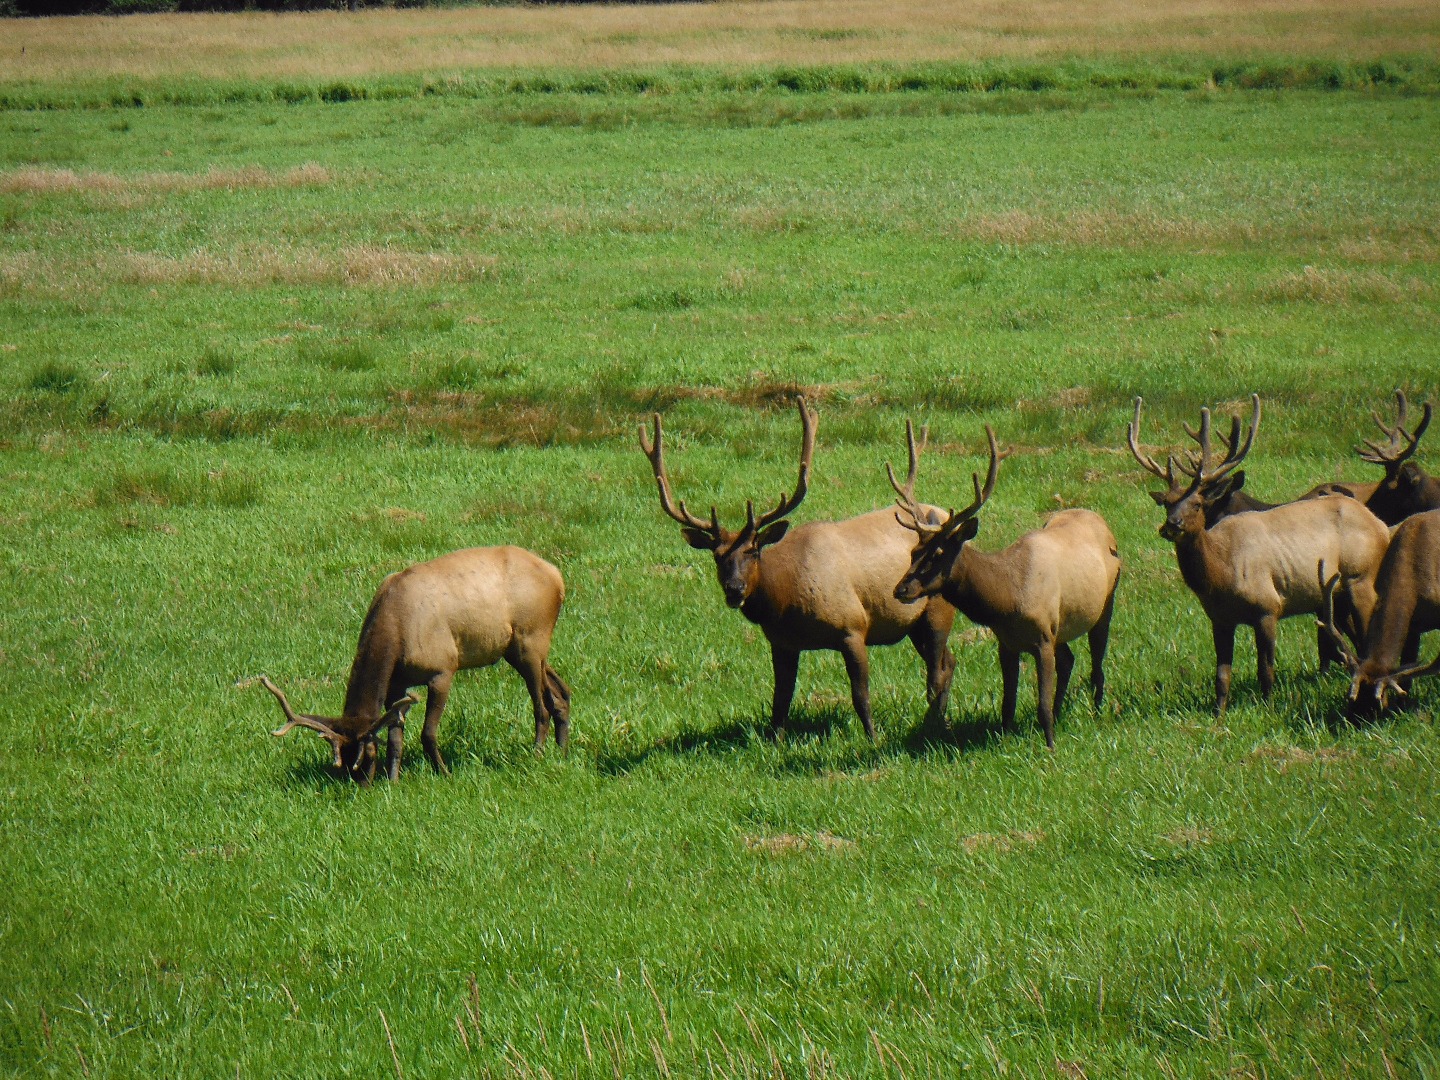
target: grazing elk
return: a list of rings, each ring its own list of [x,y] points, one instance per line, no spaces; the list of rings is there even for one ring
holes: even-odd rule
[[[1235,428],[1225,457],[1217,466],[1212,462],[1210,410],[1202,409],[1198,454],[1191,459],[1191,482],[1173,501],[1166,492],[1151,495],[1168,512],[1159,534],[1175,544],[1177,559],[1186,585],[1196,594],[1211,621],[1216,657],[1216,711],[1223,714],[1228,702],[1236,627],[1251,625],[1255,636],[1261,694],[1267,701],[1273,688],[1275,638],[1279,618],[1319,612],[1324,598],[1313,569],[1321,560],[1340,574],[1348,634],[1357,641],[1364,635],[1375,600],[1374,580],[1390,536],[1384,524],[1355,499],[1332,494],[1221,518],[1214,511],[1243,480],[1237,469],[1253,445],[1260,415],[1259,396],[1252,394],[1253,420],[1242,445]],[[1131,451],[1141,465],[1164,480],[1174,476],[1173,457],[1163,471],[1138,445],[1142,399],[1137,397],[1127,437]]]
[[[975,496],[970,506],[938,522],[913,497],[918,457],[912,425],[907,421],[906,432],[910,458],[906,482],[901,486],[887,462],[887,472],[901,510],[895,519],[919,536],[908,570],[894,589],[895,598],[909,601],[939,595],[972,621],[992,629],[997,638],[1003,686],[1002,721],[1006,730],[1014,731],[1020,656],[1026,652],[1036,658],[1038,682],[1037,714],[1049,749],[1054,749],[1054,719],[1060,712],[1075,662],[1069,642],[1088,633],[1093,703],[1099,709],[1104,691],[1103,666],[1120,567],[1116,541],[1103,517],[1086,509],[1066,509],[1051,516],[1042,529],[1029,531],[1001,552],[980,552],[967,543],[979,530],[978,513],[991,495],[998,473],[999,456],[993,430],[986,425],[990,462],[983,488],[977,473],[973,477]]]
[[[377,731],[388,726],[387,777],[398,779],[406,712],[418,699],[406,691],[422,684],[428,688],[421,744],[432,767],[441,774],[449,774],[438,750],[437,731],[455,672],[506,661],[524,678],[533,704],[536,750],[541,750],[553,720],[556,741],[563,751],[568,741],[570,690],[546,662],[553,632],[564,598],[564,582],[555,566],[517,546],[462,549],[390,575],[381,583],[362,625],[340,718],[295,713],[279,688],[263,675],[260,682],[275,696],[289,722],[272,734],[281,737],[297,726],[311,729],[331,743],[336,767],[365,784],[374,777]]]
[[[1363,659],[1351,650],[1335,624],[1334,595],[1340,575],[1328,574],[1328,565],[1319,565],[1319,577],[1324,581],[1325,605],[1321,628],[1332,637],[1353,677],[1347,698],[1347,713],[1354,719],[1371,716],[1386,708],[1389,691],[1405,692],[1410,679],[1440,672],[1440,655],[1429,665],[1417,664],[1421,634],[1440,628],[1440,509],[1410,516],[1395,529],[1375,581],[1379,598],[1364,638]]]
[[[709,522],[694,515],[673,499],[663,457],[663,431],[659,413],[653,416],[653,443],[640,429],[640,446],[650,461],[663,511],[680,524],[687,544],[712,553],[727,605],[761,628],[771,647],[774,682],[771,719],[773,735],[781,736],[792,700],[801,652],[820,650],[838,651],[845,660],[853,705],[869,738],[875,738],[869,694],[868,647],[894,644],[908,637],[927,666],[927,724],[944,718],[955,661],[947,643],[955,612],[945,601],[900,602],[892,591],[909,560],[912,538],[889,511],[877,511],[837,522],[810,522],[792,529],[784,518],[798,507],[807,493],[817,419],[802,397],[797,401],[803,430],[798,485],[774,509],[756,518],[752,501],[746,503],[746,523],[738,532],[722,527],[712,506]],[[921,513],[939,513],[935,508],[921,508]]]

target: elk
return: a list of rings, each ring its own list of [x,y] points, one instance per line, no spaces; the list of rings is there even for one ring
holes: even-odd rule
[[[1410,516],[1395,529],[1375,580],[1378,599],[1364,640],[1363,659],[1353,652],[1337,628],[1334,612],[1334,594],[1339,581],[1339,573],[1327,575],[1327,565],[1320,564],[1318,570],[1324,589],[1324,614],[1319,627],[1330,635],[1353,677],[1347,697],[1347,712],[1352,719],[1372,716],[1387,707],[1389,692],[1406,693],[1410,679],[1440,673],[1440,656],[1427,665],[1417,663],[1421,634],[1440,628],[1440,508]]]
[[[1397,525],[1413,514],[1440,508],[1440,479],[1428,475],[1410,459],[1415,453],[1420,438],[1431,423],[1433,407],[1428,401],[1423,405],[1422,416],[1413,433],[1407,431],[1408,402],[1403,391],[1396,390],[1397,418],[1394,425],[1387,425],[1377,412],[1371,412],[1375,422],[1386,438],[1386,442],[1366,440],[1358,455],[1364,460],[1381,466],[1385,472],[1384,479],[1372,485],[1344,485],[1357,489],[1356,494],[1376,516],[1388,525]],[[1358,492],[1362,488],[1370,488],[1363,495]]]
[[[439,752],[437,732],[456,671],[489,666],[503,658],[524,680],[531,696],[535,723],[535,750],[542,750],[553,720],[556,744],[564,751],[568,742],[570,690],[547,662],[552,635],[565,596],[562,576],[552,564],[517,546],[462,549],[387,576],[382,582],[363,621],[340,718],[294,713],[283,692],[264,675],[259,680],[277,701],[289,722],[271,733],[279,738],[296,727],[308,728],[332,744],[335,766],[364,785],[373,779],[377,757],[376,732],[388,727],[386,777],[398,779],[406,713],[419,700],[408,689],[424,684],[427,689],[422,745],[432,767],[443,776],[449,772]]]
[[[653,440],[640,428],[640,444],[651,465],[663,511],[682,526],[682,536],[691,547],[712,552],[726,604],[760,627],[770,645],[774,680],[771,716],[771,736],[782,737],[793,696],[801,652],[835,650],[844,658],[854,707],[869,738],[875,739],[869,692],[869,646],[892,645],[908,637],[925,662],[927,673],[927,724],[944,718],[955,661],[947,643],[955,611],[942,600],[903,603],[894,597],[893,588],[908,563],[912,539],[887,510],[877,511],[836,522],[809,522],[792,529],[785,518],[801,504],[807,492],[818,417],[801,397],[797,402],[802,426],[802,445],[797,486],[771,510],[756,518],[753,501],[746,502],[746,524],[737,532],[721,526],[714,506],[706,522],[673,498],[664,460],[662,418],[653,415]],[[921,513],[939,513],[935,508],[921,508]]]
[[[1150,494],[1168,512],[1159,534],[1174,543],[1182,576],[1210,618],[1216,657],[1216,713],[1223,714],[1228,703],[1236,628],[1242,624],[1254,628],[1261,695],[1267,701],[1274,685],[1275,637],[1279,618],[1319,612],[1324,598],[1313,569],[1321,560],[1337,571],[1345,604],[1347,632],[1357,641],[1364,634],[1376,601],[1374,582],[1390,536],[1384,524],[1353,497],[1327,495],[1223,517],[1215,511],[1243,483],[1243,473],[1236,471],[1252,448],[1260,417],[1260,397],[1252,395],[1253,418],[1242,445],[1236,421],[1222,462],[1212,462],[1210,412],[1202,408],[1197,452],[1186,470],[1192,481],[1173,499],[1171,491]],[[1170,482],[1176,466],[1172,455],[1163,471],[1138,445],[1142,399],[1138,397],[1127,434],[1131,452],[1145,469]]]
[[[906,423],[911,468],[902,486],[887,462],[887,475],[898,496],[896,521],[919,536],[907,570],[894,589],[895,598],[908,601],[939,596],[972,621],[993,630],[997,638],[1003,687],[1002,722],[1006,731],[1015,731],[1016,698],[1021,654],[1036,657],[1038,685],[1037,715],[1049,749],[1054,750],[1054,720],[1061,710],[1075,660],[1069,642],[1087,633],[1090,651],[1092,699],[1096,710],[1102,705],[1104,689],[1103,667],[1121,562],[1113,534],[1101,516],[1086,509],[1067,509],[1050,516],[1043,528],[1027,532],[1001,552],[980,552],[967,543],[979,533],[978,513],[993,493],[1000,458],[993,429],[986,425],[990,461],[985,483],[973,473],[974,499],[969,506],[938,521],[914,499],[917,457],[912,423]]]

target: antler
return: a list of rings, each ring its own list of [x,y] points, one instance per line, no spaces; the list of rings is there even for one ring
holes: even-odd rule
[[[909,517],[909,523],[898,513],[895,518],[903,526],[911,529],[926,538],[939,532],[942,527],[922,520],[919,504],[915,500],[913,491],[917,473],[919,455],[928,443],[928,426],[922,430],[921,444],[917,449],[912,420],[906,419],[906,435],[909,464],[906,481],[903,486],[897,481],[893,468],[887,460],[886,470],[889,481],[899,497],[897,503],[903,513]]]
[[[1323,592],[1323,618],[1317,620],[1317,624],[1333,642],[1352,675],[1359,669],[1360,663],[1349,643],[1336,627],[1334,611],[1334,593],[1341,576],[1338,572],[1326,579],[1324,563],[1322,559],[1318,565],[1318,572]]]
[[[1134,406],[1134,415],[1127,429],[1127,438],[1130,450],[1138,463],[1172,487],[1175,486],[1174,468],[1175,464],[1173,457],[1167,458],[1167,467],[1163,470],[1151,457],[1140,450],[1138,441],[1141,412],[1144,398],[1136,396]]]
[[[1404,429],[1408,411],[1408,404],[1405,393],[1396,389],[1397,417],[1395,425],[1390,426],[1385,423],[1377,411],[1371,411],[1375,423],[1389,440],[1388,444],[1383,445],[1377,441],[1363,440],[1365,449],[1359,450],[1359,456],[1365,461],[1381,465],[1390,473],[1415,453],[1420,438],[1428,427],[1432,417],[1433,405],[1428,401],[1424,404],[1421,421],[1412,435]]]
[[[807,494],[808,480],[814,448],[817,423],[817,414],[809,408],[804,396],[797,396],[797,403],[802,423],[802,447],[797,484],[792,494],[787,495],[783,493],[777,506],[772,510],[764,514],[756,521],[753,516],[753,508],[747,503],[747,528],[760,529],[786,516],[798,507]]]
[[[1189,454],[1189,463],[1177,465],[1181,472],[1193,478],[1192,486],[1212,484],[1222,478],[1241,464],[1251,449],[1261,420],[1261,406],[1258,394],[1251,394],[1252,418],[1243,443],[1240,443],[1241,423],[1238,417],[1232,417],[1229,437],[1222,436],[1227,452],[1220,464],[1212,469],[1210,465],[1212,455],[1211,442],[1211,417],[1208,408],[1202,408],[1200,428],[1198,432],[1185,425],[1186,433],[1200,444],[1199,454]]]
[[[965,522],[976,515],[991,495],[998,475],[999,457],[996,436],[988,423],[985,427],[987,437],[990,460],[986,479],[982,488],[978,473],[972,473],[975,497],[969,506],[958,512],[952,512],[942,528],[947,534],[952,532]]]
[[[277,700],[288,721],[283,727],[272,732],[275,737],[283,736],[296,727],[303,727],[316,732],[327,738],[335,738],[339,735],[330,727],[314,717],[296,714],[282,691],[267,677],[267,676],[261,675],[258,680]]]
[[[716,510],[712,506],[710,523],[696,517],[688,511],[683,501],[678,502],[678,510],[673,498],[663,459],[663,434],[661,417],[658,412],[653,414],[654,435],[653,444],[647,440],[644,425],[640,427],[640,443],[642,450],[650,461],[659,492],[662,508],[668,515],[681,524],[718,537],[720,532]]]
[[[1425,677],[1440,673],[1440,653],[1428,664],[1417,663],[1400,669],[1380,679],[1378,684],[1387,689],[1392,689],[1404,695],[1405,691],[1399,684],[1399,680]]]

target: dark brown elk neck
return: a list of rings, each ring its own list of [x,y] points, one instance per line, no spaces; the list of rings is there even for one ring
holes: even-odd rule
[[[1187,586],[1202,600],[1217,587],[1223,587],[1224,567],[1216,548],[1216,544],[1208,529],[1187,531],[1175,543],[1177,562]]]
[[[379,722],[387,704],[385,700],[397,660],[397,637],[394,631],[372,608],[363,624],[347,687],[343,715],[347,720],[373,724]]]
[[[985,625],[1015,610],[1017,606],[1014,584],[1014,560],[1010,551],[990,553],[977,550],[967,543],[961,548],[942,589],[943,598],[972,621]]]

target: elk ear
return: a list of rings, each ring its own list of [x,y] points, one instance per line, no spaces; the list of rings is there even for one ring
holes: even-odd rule
[[[972,539],[979,533],[980,523],[978,518],[971,518],[962,524],[953,536],[963,543]]]
[[[1167,505],[1168,492],[1149,491],[1148,493],[1157,506],[1164,507]]]
[[[1232,496],[1243,487],[1245,475],[1243,470],[1239,470],[1222,479],[1206,492],[1202,496],[1206,505],[1211,506],[1219,505]]]
[[[688,544],[693,548],[704,550],[715,550],[719,545],[719,538],[704,530],[688,527],[682,527],[682,534]]]
[[[789,525],[788,520],[781,520],[767,527],[757,535],[755,542],[757,547],[764,547],[778,542],[788,533]]]
[[[1414,462],[1406,462],[1400,469],[1396,476],[1396,488],[1409,489],[1419,488],[1420,483],[1420,469]]]

